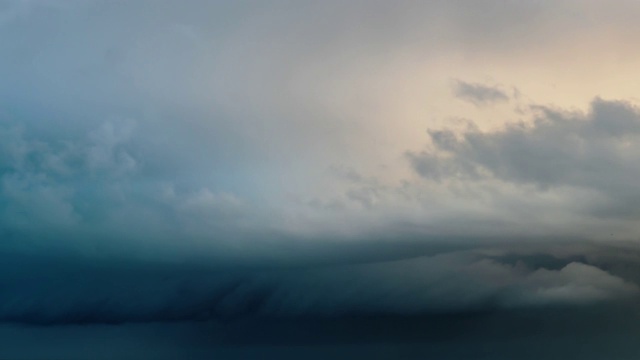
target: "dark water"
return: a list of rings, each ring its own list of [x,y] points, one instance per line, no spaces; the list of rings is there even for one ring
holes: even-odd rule
[[[579,310],[545,310],[403,317],[377,317],[306,319],[239,319],[223,322],[177,323],[160,323],[103,325],[30,326],[10,324],[0,325],[0,358],[5,359],[282,359],[640,359],[640,319],[635,311],[623,308],[613,309],[584,308]]]

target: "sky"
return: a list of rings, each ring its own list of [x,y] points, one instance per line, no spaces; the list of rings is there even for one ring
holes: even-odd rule
[[[640,223],[640,166],[640,84],[633,79],[639,62],[640,2],[628,0],[287,1],[121,0],[0,0],[0,334],[0,358],[94,358],[102,350],[106,357],[241,358],[265,351],[275,358],[310,356],[382,358],[414,357],[512,359],[580,354],[585,358],[638,358],[632,341],[640,315]],[[519,354],[519,346],[536,350]]]

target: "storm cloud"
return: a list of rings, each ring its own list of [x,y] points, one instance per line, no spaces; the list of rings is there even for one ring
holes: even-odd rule
[[[591,349],[637,358],[632,345],[640,288],[639,212],[640,112],[635,95],[640,89],[628,78],[637,68],[640,5],[623,1],[376,1],[134,1],[0,1],[0,235],[0,358],[95,358],[101,347],[117,358],[253,358],[259,352],[292,357],[358,358],[492,358],[484,344],[504,344],[500,357],[521,358],[520,345],[541,350],[529,354],[553,359],[546,351],[559,348],[564,357],[590,358],[567,344],[586,339],[603,339]]]

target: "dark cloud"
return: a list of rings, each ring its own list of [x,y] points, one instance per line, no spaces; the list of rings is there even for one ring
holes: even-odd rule
[[[113,323],[134,322],[191,321],[270,317],[323,317],[375,315],[408,315],[468,312],[624,303],[636,299],[640,294],[640,290],[629,274],[615,269],[605,270],[612,265],[634,264],[618,257],[598,257],[604,251],[598,247],[572,250],[568,245],[564,251],[560,247],[554,255],[549,248],[510,252],[501,248],[447,252],[436,255],[389,261],[316,265],[279,266],[275,264],[255,266],[197,264],[186,265],[135,261],[92,260],[17,256],[3,263],[0,281],[4,295],[0,303],[0,320],[36,324]],[[551,256],[556,265],[547,267],[550,261],[540,261]],[[594,260],[575,261],[595,256]]]
[[[502,102],[506,102],[509,101],[509,96],[504,91],[497,87],[476,83],[471,83],[460,81],[456,81],[453,88],[454,94],[459,99],[470,102],[478,106],[484,106]]]

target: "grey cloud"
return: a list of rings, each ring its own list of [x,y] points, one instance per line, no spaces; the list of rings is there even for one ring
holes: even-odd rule
[[[472,128],[456,134],[450,131],[430,131],[433,149],[417,153],[409,153],[408,157],[415,170],[425,178],[436,180],[452,178],[473,181],[495,179],[519,185],[535,185],[541,188],[573,187],[587,190],[606,198],[591,204],[591,211],[604,216],[608,214],[615,217],[629,215],[636,210],[630,204],[638,191],[637,178],[640,174],[636,166],[640,149],[640,111],[627,102],[595,99],[588,113],[567,113],[546,108],[537,108],[538,114],[532,124],[512,124],[501,130],[485,132]]]
[[[558,270],[539,269],[532,273],[520,284],[522,296],[518,295],[513,301],[520,302],[520,304],[539,304],[543,305],[557,303],[580,304],[587,304],[613,298],[623,298],[638,293],[639,289],[636,285],[629,283],[598,268],[580,263],[573,262]]]
[[[509,101],[509,96],[504,91],[497,87],[476,83],[471,83],[460,81],[456,81],[453,90],[456,97],[462,100],[470,102],[478,106],[484,106],[497,103]]]

